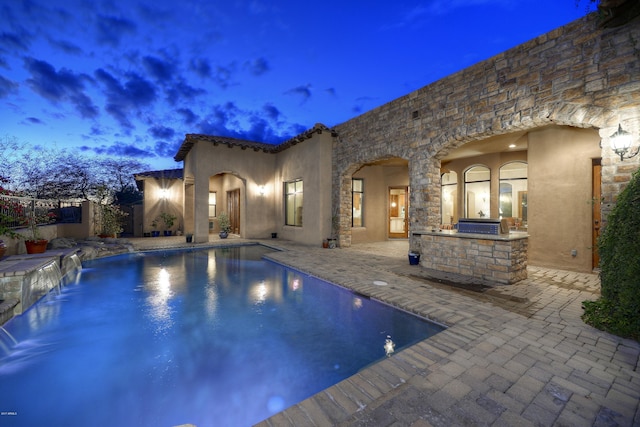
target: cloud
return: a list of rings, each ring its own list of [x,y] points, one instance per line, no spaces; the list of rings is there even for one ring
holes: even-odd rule
[[[312,85],[308,84],[304,86],[299,86],[291,89],[283,93],[286,95],[293,95],[301,97],[303,103],[307,101],[311,96],[311,86]]]
[[[31,35],[25,30],[21,30],[19,33],[3,31],[0,35],[0,46],[4,52],[4,50],[11,52],[23,52],[28,50],[30,45]]]
[[[139,148],[137,144],[127,144],[120,142],[116,142],[110,146],[103,145],[98,147],[81,146],[79,150],[93,152],[100,155],[105,155],[121,157],[146,158],[153,158],[157,156],[151,148]]]
[[[196,88],[190,85],[181,77],[177,82],[173,83],[170,87],[166,89],[167,99],[170,104],[174,105],[181,99],[185,100],[190,101],[199,96],[207,93],[205,89]]]
[[[228,137],[245,140],[274,144],[280,143],[305,130],[303,126],[296,124],[283,131],[279,127],[280,122],[275,122],[282,115],[273,105],[268,104],[258,111],[245,111],[237,107],[234,103],[229,102],[224,104],[213,106],[211,112],[197,124],[198,132],[203,134]],[[248,129],[246,123],[250,124]]]
[[[424,5],[421,4],[410,10],[403,15],[398,22],[393,23],[383,26],[384,30],[413,26],[420,27],[433,18],[452,13],[458,9],[462,9],[470,7],[481,6],[493,7],[500,6],[508,8],[514,6],[514,0],[434,0]]]
[[[245,62],[244,66],[252,75],[256,76],[260,76],[268,72],[270,68],[268,61],[264,58],[260,57],[253,60],[254,61],[249,61]]]
[[[31,75],[31,78],[27,79],[27,83],[34,92],[54,103],[67,101],[74,105],[76,109],[83,118],[93,118],[98,116],[98,110],[89,97],[84,93],[85,89],[85,82],[92,82],[91,77],[85,74],[77,74],[69,70],[63,68],[57,71],[47,62],[30,58],[24,58],[25,68]]]
[[[129,20],[112,16],[99,15],[97,19],[97,40],[100,44],[109,45],[113,47],[118,47],[120,44],[123,37],[128,34],[135,34],[137,28],[135,23]]]
[[[160,58],[152,56],[146,56],[142,58],[143,65],[149,74],[157,81],[162,84],[166,84],[171,82],[176,71],[176,64],[171,61],[164,60]]]
[[[150,128],[149,131],[152,136],[157,139],[165,139],[163,140],[171,139],[175,134],[175,130],[171,128],[166,127],[159,125]]]
[[[3,98],[7,97],[12,93],[14,93],[18,91],[18,87],[19,87],[18,83],[15,82],[5,78],[2,76],[0,76],[0,99]]]
[[[233,74],[235,74],[236,64],[233,62],[226,66],[216,66],[215,71],[211,76],[212,80],[221,88],[226,89],[230,84]]]
[[[26,121],[31,124],[45,124],[40,119],[33,117],[29,117],[25,119],[27,120]]]
[[[212,71],[211,65],[207,59],[203,58],[193,58],[189,63],[189,68],[194,72],[201,78],[207,78],[211,77]]]
[[[198,117],[191,109],[187,108],[180,108],[176,111],[183,117],[183,123],[187,125],[191,125],[191,124],[195,123],[198,118]]]
[[[268,118],[273,121],[277,122],[281,115],[281,113],[276,107],[271,104],[266,104],[263,106],[263,110]]]
[[[80,55],[83,53],[80,47],[70,42],[63,40],[56,40],[50,38],[49,43],[54,47],[60,50],[65,53],[72,55]]]
[[[156,143],[154,147],[154,152],[157,156],[162,157],[173,157],[177,152],[182,142],[181,140],[177,140],[173,142],[161,141]]]
[[[107,98],[106,111],[119,122],[122,127],[130,129],[135,128],[128,117],[133,113],[137,113],[141,107],[148,107],[155,101],[157,96],[155,88],[153,84],[136,73],[127,73],[125,76],[126,80],[123,85],[112,75],[103,69],[98,69],[95,73],[97,80],[101,82],[105,88],[105,94]]]

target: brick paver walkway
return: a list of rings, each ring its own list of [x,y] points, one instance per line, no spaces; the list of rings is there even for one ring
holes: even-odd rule
[[[331,250],[299,245],[277,239],[262,241],[284,250],[270,254],[271,259],[446,325],[449,329],[392,356],[262,422],[259,426],[462,426],[640,426],[640,400],[639,343],[619,338],[587,326],[580,319],[582,301],[599,297],[599,281],[597,275],[528,267],[529,278],[514,285],[488,288],[479,292],[427,280],[418,266],[409,266],[407,256],[408,242],[400,241],[355,245],[351,248]],[[162,246],[160,240],[144,239],[144,243]],[[385,281],[388,286],[377,286],[374,281]]]

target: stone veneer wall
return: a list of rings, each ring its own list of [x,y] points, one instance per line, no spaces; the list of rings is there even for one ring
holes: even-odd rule
[[[465,276],[494,284],[511,284],[527,278],[527,254],[528,242],[527,238],[504,240],[464,237],[452,235],[423,234],[418,237],[419,241],[414,244],[420,248],[421,256],[420,265],[427,269]]]
[[[529,130],[552,124],[599,129],[602,140],[602,165],[603,221],[610,210],[617,196],[640,164],[640,156],[621,163],[609,147],[608,137],[616,131],[619,123],[634,136],[636,147],[640,128],[640,18],[619,27],[603,29],[598,27],[596,13],[587,16],[415,91],[335,127],[338,137],[334,140],[333,163],[333,203],[340,211],[340,246],[350,246],[351,174],[361,166],[369,162],[397,157],[408,160],[411,192],[409,217],[411,230],[423,230],[440,223],[440,159],[450,151],[469,142],[521,130]]]

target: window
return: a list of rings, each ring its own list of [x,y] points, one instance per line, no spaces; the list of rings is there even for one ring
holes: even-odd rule
[[[301,180],[285,182],[285,225],[302,227],[303,198],[303,181]]]
[[[216,212],[217,196],[216,192],[209,192],[208,208],[209,226],[209,233],[210,231],[211,233],[214,228],[214,222],[212,218],[216,217]]]
[[[364,184],[363,179],[354,178],[352,181],[352,227],[364,227],[363,216],[363,206]]]
[[[503,165],[500,169],[499,175],[500,187],[500,218],[513,218],[517,224],[526,223],[527,219],[527,163],[523,162],[513,162]]]
[[[490,169],[484,166],[473,166],[464,172],[465,184],[465,214],[467,218],[487,218],[491,217],[490,202]]]
[[[211,218],[216,217],[216,202],[217,196],[216,192],[209,192],[209,205],[208,216]]]
[[[454,170],[441,175],[441,215],[443,224],[453,224],[458,215],[457,210],[457,174]]]

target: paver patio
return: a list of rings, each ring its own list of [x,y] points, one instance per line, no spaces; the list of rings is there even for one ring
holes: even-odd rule
[[[480,292],[452,286],[423,278],[420,267],[408,265],[408,241],[391,241],[331,250],[306,246],[276,239],[260,241],[283,250],[268,255],[273,260],[446,325],[448,329],[392,356],[262,422],[259,426],[450,426],[488,425],[497,426],[640,426],[640,376],[639,369],[640,343],[595,330],[581,321],[581,302],[599,297],[598,275],[528,267],[529,278],[514,285],[496,287]],[[132,239],[136,249],[183,246],[183,238]],[[242,238],[217,243],[241,243]],[[373,281],[385,281],[387,286],[376,286]]]

